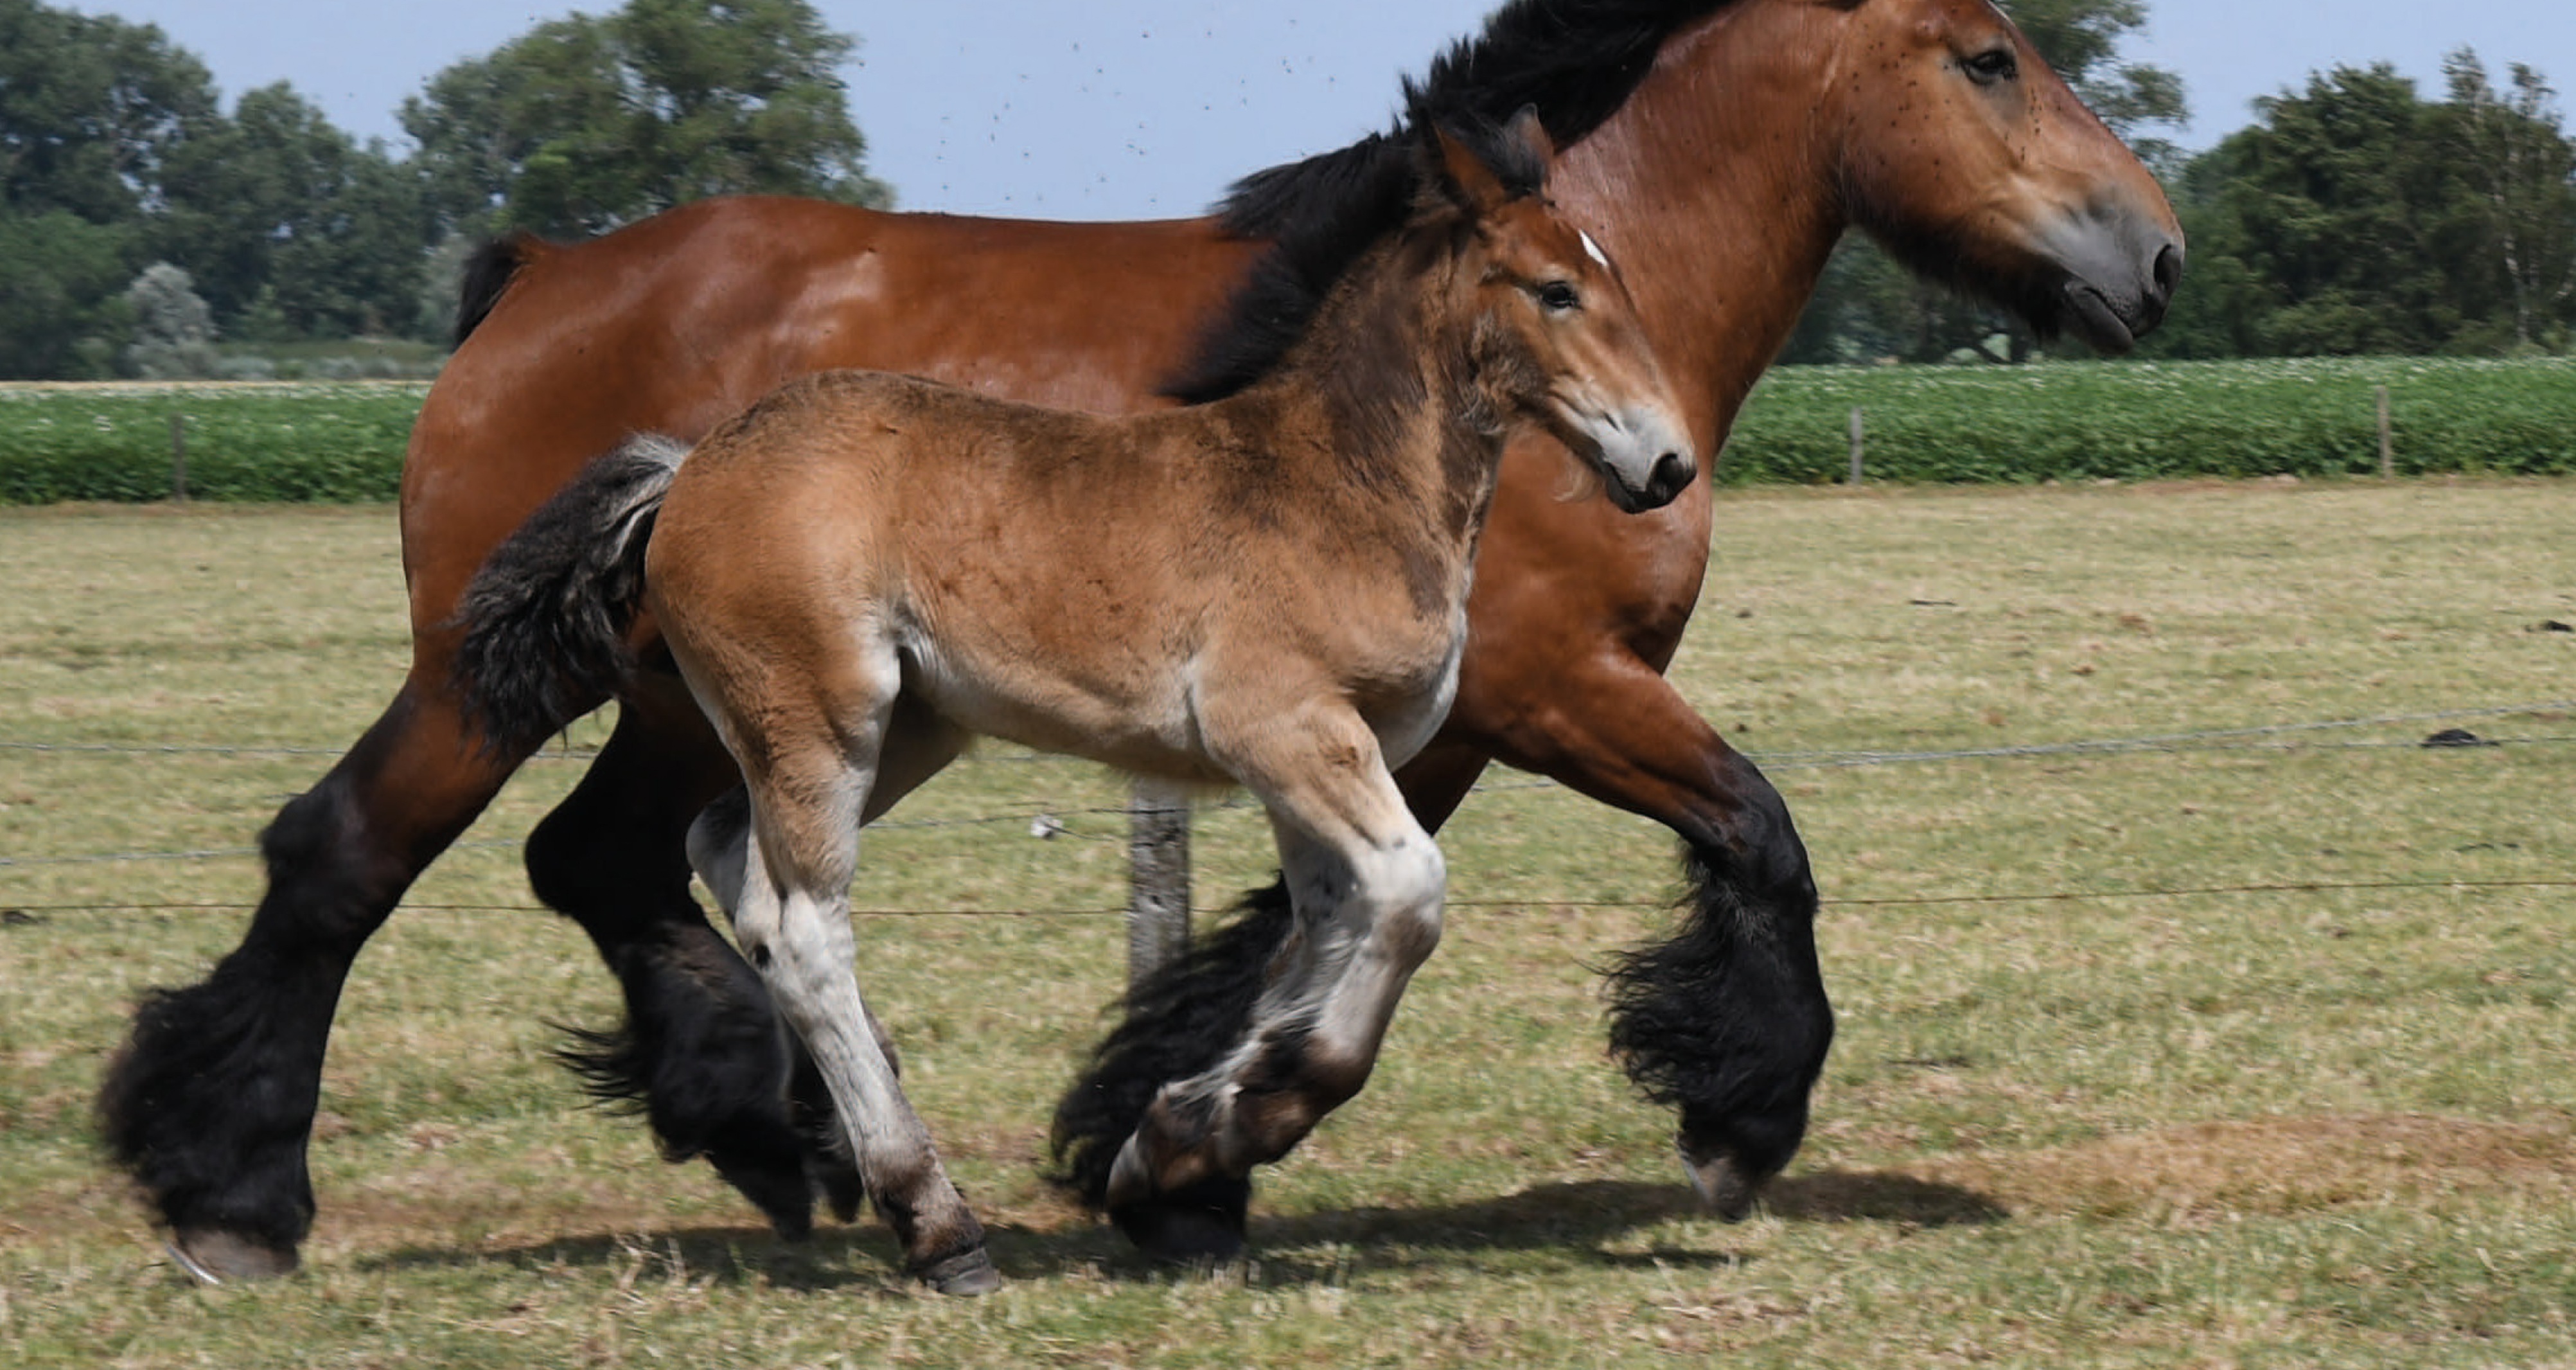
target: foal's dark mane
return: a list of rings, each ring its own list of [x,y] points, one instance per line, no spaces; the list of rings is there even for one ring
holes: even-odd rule
[[[1567,147],[1597,128],[1632,94],[1668,37],[1731,0],[1512,0],[1490,16],[1480,37],[1460,40],[1434,62],[1426,79],[1404,82],[1404,112],[1393,129],[1338,150],[1254,173],[1237,182],[1216,209],[1225,233],[1273,244],[1164,393],[1192,404],[1240,391],[1269,370],[1302,333],[1333,284],[1369,248],[1410,221],[1434,127],[1447,128],[1485,155],[1495,146],[1491,133],[1523,106],[1535,107],[1553,143]]]

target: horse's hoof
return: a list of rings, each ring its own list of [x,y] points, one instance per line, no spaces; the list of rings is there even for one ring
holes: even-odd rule
[[[791,1151],[782,1157],[773,1150],[748,1156],[728,1151],[710,1151],[707,1156],[718,1174],[760,1210],[782,1242],[799,1243],[811,1238],[813,1227],[813,1187],[800,1160]]]
[[[1198,1266],[1228,1263],[1240,1255],[1245,1247],[1250,1180],[1220,1176],[1108,1210],[1110,1218],[1138,1249],[1151,1260],[1164,1264]]]
[[[299,1258],[295,1248],[271,1246],[221,1229],[180,1229],[165,1238],[165,1247],[181,1268],[198,1283],[212,1287],[287,1277],[298,1268]]]
[[[1697,1154],[1684,1138],[1676,1144],[1686,1175],[1702,1203],[1724,1222],[1739,1222],[1751,1215],[1765,1177],[1745,1170],[1731,1151],[1721,1149],[1703,1156]]]
[[[977,1246],[963,1253],[935,1261],[916,1270],[916,1275],[940,1294],[955,1297],[973,1297],[995,1292],[1002,1286],[1002,1279],[983,1247]]]

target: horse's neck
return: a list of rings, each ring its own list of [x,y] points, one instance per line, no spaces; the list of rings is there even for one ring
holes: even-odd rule
[[[1592,228],[1620,263],[1659,358],[1691,407],[1704,461],[1712,461],[1743,400],[1788,338],[1846,224],[1823,113],[1833,58],[1829,35],[1770,33],[1770,24],[1825,22],[1806,7],[1737,4],[1671,40],[1650,75],[1604,125],[1564,151],[1553,180],[1553,192],[1569,217]]]

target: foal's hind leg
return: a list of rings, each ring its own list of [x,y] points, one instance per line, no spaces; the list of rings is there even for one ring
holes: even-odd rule
[[[1168,1260],[1229,1256],[1241,1243],[1241,1212],[1212,1205],[1207,1196],[1236,1190],[1253,1166],[1281,1158],[1329,1112],[1363,1088],[1401,993],[1438,941],[1446,870],[1437,848],[1406,808],[1364,723],[1347,711],[1315,705],[1316,714],[1277,751],[1227,754],[1212,735],[1211,746],[1271,810],[1296,925],[1276,955],[1245,1034],[1210,1071],[1163,1087],[1114,1161],[1105,1196],[1110,1215],[1143,1250]]]
[[[900,1088],[881,1028],[860,994],[854,971],[855,945],[848,904],[862,818],[868,809],[873,769],[843,756],[873,757],[887,717],[880,708],[854,738],[833,726],[865,710],[819,703],[778,710],[813,726],[780,730],[773,715],[754,725],[761,733],[743,738],[744,752],[765,762],[745,769],[750,814],[723,802],[709,809],[690,836],[691,855],[734,921],[737,938],[829,1086],[843,1133],[864,1183],[905,1250],[908,1269],[943,1292],[974,1295],[998,1287],[979,1226],[945,1173],[925,1128]]]

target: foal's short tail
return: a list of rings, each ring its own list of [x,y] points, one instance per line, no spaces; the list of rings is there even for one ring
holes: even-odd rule
[[[466,630],[452,670],[468,721],[494,750],[533,748],[609,696],[634,667],[625,635],[635,619],[643,591],[643,558],[660,505],[688,448],[672,438],[644,434],[594,461],[543,505],[489,555],[466,592],[456,622]]]

